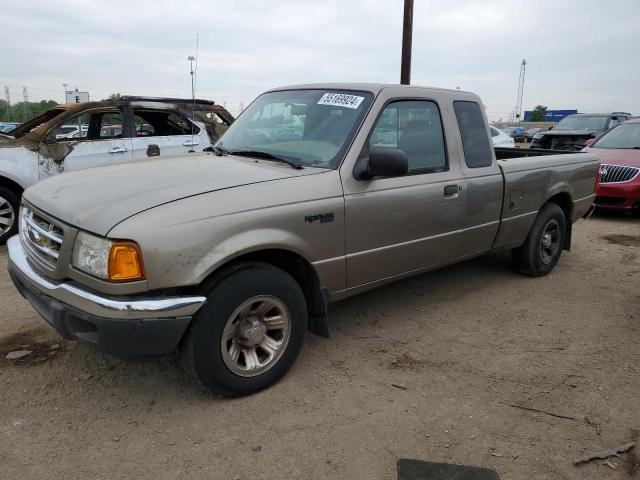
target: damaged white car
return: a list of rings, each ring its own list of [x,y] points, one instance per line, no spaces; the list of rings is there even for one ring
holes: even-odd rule
[[[0,135],[0,245],[17,232],[17,215],[22,193],[26,188],[49,176],[75,170],[118,163],[146,160],[152,157],[173,156],[202,151],[211,147],[234,120],[233,116],[223,107],[211,101],[166,98],[130,97],[126,96],[115,100],[59,105],[11,130],[10,135]]]

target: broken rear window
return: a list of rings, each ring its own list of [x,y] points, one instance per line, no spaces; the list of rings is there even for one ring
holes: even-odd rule
[[[134,118],[137,136],[161,136],[188,135],[192,133],[192,123],[185,118],[175,112],[163,110],[150,110],[134,109]],[[193,133],[198,134],[201,130],[195,125],[193,125]]]

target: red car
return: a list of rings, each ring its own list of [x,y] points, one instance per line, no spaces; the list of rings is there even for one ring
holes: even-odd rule
[[[607,209],[623,211],[629,211],[636,215],[640,215],[640,118],[635,118],[620,124],[605,133],[594,141],[588,142],[583,151],[588,151],[595,154],[601,161],[599,183],[597,187],[595,204],[598,209]]]

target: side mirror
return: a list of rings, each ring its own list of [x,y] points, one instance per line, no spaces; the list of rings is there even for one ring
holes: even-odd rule
[[[595,139],[593,138],[591,138],[587,140],[585,144],[586,147],[591,147],[595,141]]]
[[[393,177],[406,175],[408,171],[408,158],[404,151],[396,148],[379,147],[375,147],[371,149],[369,156],[361,157],[356,164],[354,172],[354,177],[359,180],[364,180],[376,177]]]

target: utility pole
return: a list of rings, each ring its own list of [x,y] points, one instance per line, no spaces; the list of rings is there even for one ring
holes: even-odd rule
[[[410,85],[411,67],[412,43],[413,8],[413,0],[404,0],[404,7],[403,32],[402,45],[401,68],[401,74],[400,83],[404,85]]]
[[[27,107],[28,101],[28,96],[27,87],[23,85],[23,105],[24,119],[25,123],[27,119],[27,115],[28,105]]]
[[[66,97],[67,99],[67,89],[68,85],[67,83],[63,83],[62,85],[64,89],[64,93],[63,100],[62,104],[66,104],[67,102]]]
[[[523,59],[521,65],[519,77],[517,101],[515,115],[515,121],[519,124],[521,121],[521,116],[523,96],[524,85],[526,65],[526,59]]]

